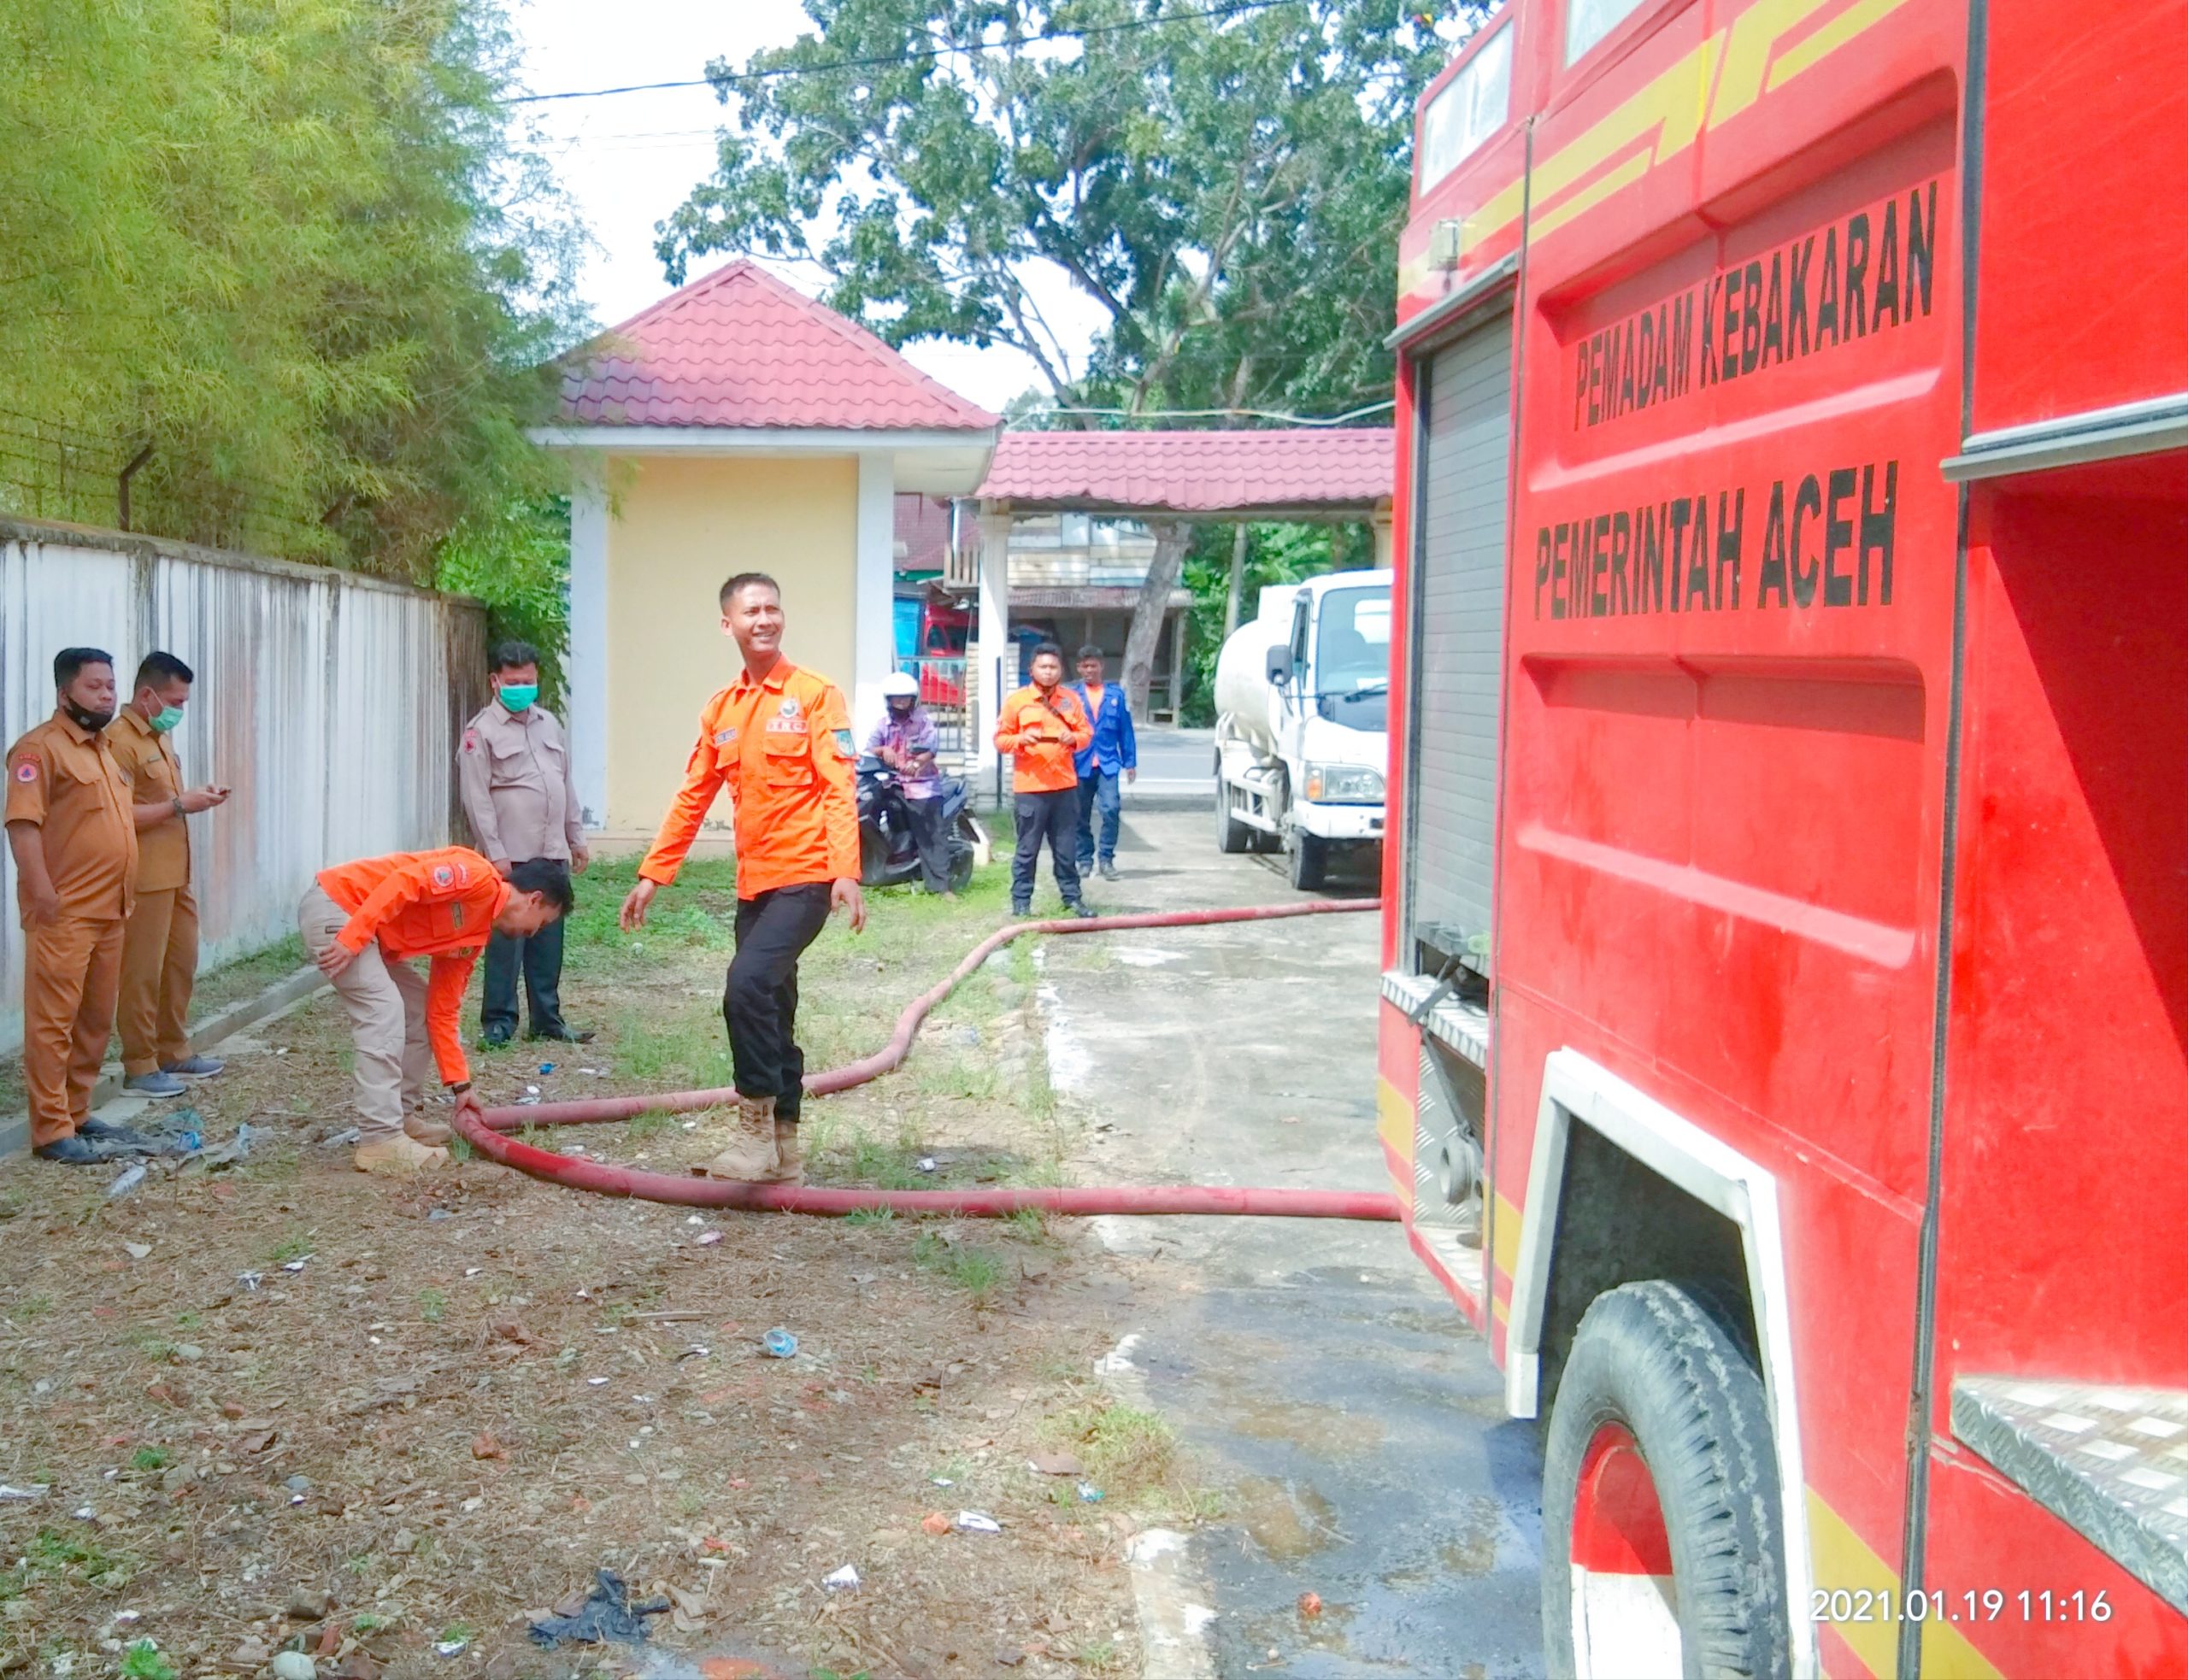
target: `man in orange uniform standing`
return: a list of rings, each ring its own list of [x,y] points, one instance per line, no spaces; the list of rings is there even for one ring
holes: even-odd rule
[[[1032,683],[1012,693],[1003,701],[993,738],[997,749],[1012,754],[1016,840],[1012,873],[1013,914],[1028,916],[1042,842],[1048,841],[1056,882],[1067,908],[1079,917],[1092,917],[1093,910],[1084,903],[1076,859],[1079,788],[1074,757],[1092,741],[1092,728],[1072,690],[1062,687],[1064,668],[1061,647],[1044,642],[1035,649],[1029,665]]]
[[[660,886],[671,884],[719,792],[726,785],[733,800],[738,893],[735,955],[727,972],[723,1005],[738,1098],[738,1137],[704,1170],[708,1176],[744,1182],[803,1182],[803,1153],[797,1131],[805,1060],[795,1039],[798,960],[837,907],[847,909],[854,932],[864,928],[854,781],[855,752],[844,697],[828,680],[788,662],[779,647],[785,620],[778,584],[766,574],[748,572],[729,579],[720,593],[723,630],[738,643],[744,670],[704,707],[685,779],[621,912],[626,931],[644,926],[647,908]]]
[[[90,1118],[89,1103],[109,1036],[120,986],[125,923],[132,902],[139,855],[130,789],[102,733],[115,714],[117,695],[111,655],[96,648],[63,649],[54,659],[56,711],[8,749],[4,821],[16,873],[20,916],[26,935],[23,1069],[33,1151],[42,1159],[74,1165],[96,1165],[144,1142],[132,1132]]]
[[[299,904],[299,926],[307,948],[340,997],[352,1025],[360,1138],[352,1162],[361,1172],[410,1172],[445,1164],[447,1128],[422,1116],[423,1089],[428,1061],[435,1062],[460,1111],[479,1112],[461,1038],[461,1013],[469,976],[491,932],[527,937],[568,912],[574,903],[568,868],[555,861],[534,859],[515,866],[506,882],[485,858],[463,848],[362,859],[322,870]],[[430,977],[421,975],[407,959],[430,957]]]

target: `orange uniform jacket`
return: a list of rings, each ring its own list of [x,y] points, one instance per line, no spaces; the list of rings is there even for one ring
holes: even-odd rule
[[[833,684],[784,660],[761,682],[745,673],[705,706],[685,779],[638,873],[662,885],[672,883],[717,795],[726,785],[732,796],[738,896],[745,900],[786,886],[861,876],[854,779],[855,751],[844,698]]]
[[[471,971],[512,890],[485,858],[464,848],[366,858],[323,870],[316,878],[320,886],[350,918],[336,941],[356,954],[376,941],[385,956],[394,960],[422,955],[432,958],[427,998],[427,1027],[438,1070],[447,1084],[464,1083],[470,1076],[459,1030],[462,1007]]]
[[[1014,692],[1003,702],[993,739],[997,749],[1014,755],[1013,788],[1021,793],[1056,791],[1078,785],[1074,756],[1091,742],[1092,730],[1074,693],[1061,684],[1044,699],[1039,688],[1030,684]]]

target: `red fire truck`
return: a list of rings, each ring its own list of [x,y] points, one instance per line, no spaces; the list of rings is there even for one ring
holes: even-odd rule
[[[1420,104],[1413,213],[1401,250],[1397,580],[1379,1067],[1381,1131],[1418,1253],[1490,1342],[1515,1415],[1544,1419],[1546,1661],[1553,1675],[2188,1675],[2188,6],[2177,0],[1513,0],[1474,36]]]

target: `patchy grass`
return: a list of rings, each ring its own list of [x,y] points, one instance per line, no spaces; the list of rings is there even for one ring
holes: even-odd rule
[[[950,1242],[932,1231],[922,1230],[915,1239],[910,1254],[915,1265],[965,1290],[979,1307],[991,1304],[1005,1281],[1007,1272],[1003,1259],[992,1249]]]
[[[131,1644],[125,1652],[120,1671],[122,1680],[178,1680],[177,1671],[150,1640],[140,1640]]]
[[[1175,1502],[1186,1487],[1180,1476],[1177,1439],[1171,1425],[1156,1413],[1103,1398],[1093,1400],[1048,1421],[1045,1430],[1052,1439],[1072,1445],[1085,1466],[1088,1477],[1113,1497],[1141,1503],[1157,1497]]]

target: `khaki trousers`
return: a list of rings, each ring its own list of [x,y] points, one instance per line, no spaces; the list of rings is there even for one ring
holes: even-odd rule
[[[26,929],[23,1068],[33,1148],[72,1136],[86,1113],[110,1035],[120,981],[125,925],[120,918],[90,919],[64,913],[53,923]]]
[[[387,959],[376,943],[368,945],[332,983],[350,1020],[354,1048],[355,1102],[362,1142],[402,1135],[404,1111],[421,1107],[426,1078],[433,1065],[426,1019],[427,977],[409,963]],[[299,904],[299,929],[307,949],[315,959],[332,946],[349,918],[315,883]]]
[[[194,898],[187,884],[174,889],[138,892],[125,934],[117,1025],[122,1044],[125,1073],[133,1078],[188,1058],[191,1053],[185,1025],[198,955],[198,921]]]

